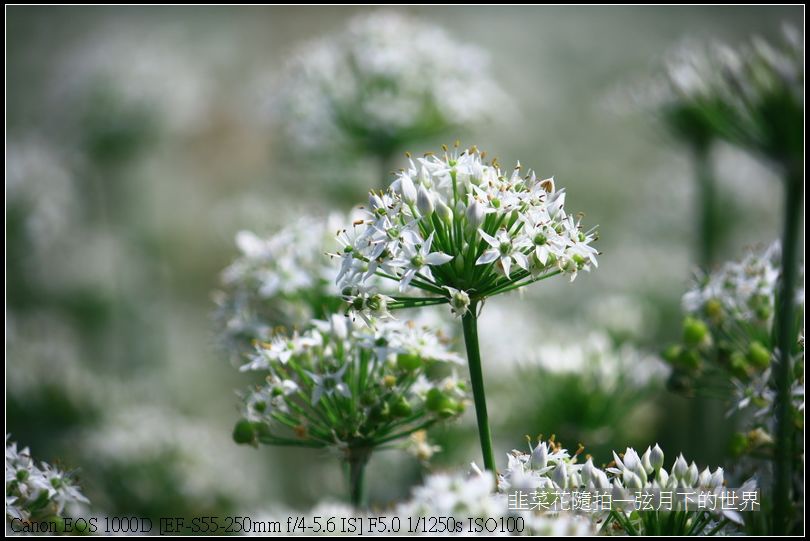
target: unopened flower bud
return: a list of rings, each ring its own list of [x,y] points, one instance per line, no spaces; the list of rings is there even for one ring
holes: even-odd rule
[[[724,480],[724,472],[723,468],[719,467],[712,473],[709,483],[709,487],[714,488],[718,488],[723,486]]]
[[[403,199],[408,205],[412,205],[416,201],[417,197],[417,191],[415,186],[409,175],[404,174],[400,176],[400,186],[401,194]]]
[[[694,461],[690,465],[686,475],[686,478],[684,479],[688,485],[693,486],[698,480],[700,474],[697,466]]]
[[[424,186],[420,185],[417,196],[417,208],[423,216],[428,216],[434,212],[434,205],[432,196],[428,190]]]
[[[643,488],[644,484],[639,476],[635,473],[629,469],[625,469],[622,474],[622,481],[625,487],[629,489],[637,490],[641,490]]]
[[[473,200],[471,204],[467,207],[466,215],[468,227],[477,230],[484,221],[485,214],[485,210],[482,204],[475,200]]]
[[[451,310],[455,315],[462,316],[468,311],[470,303],[469,295],[465,291],[459,290],[452,290],[451,293],[450,302]]]
[[[586,484],[591,481],[594,473],[594,469],[593,463],[591,458],[588,458],[586,462],[583,466],[580,473],[583,481]]]
[[[542,469],[547,466],[548,456],[548,450],[545,442],[541,442],[533,449],[531,456],[531,463],[533,468],[538,469]]]
[[[552,473],[552,480],[559,488],[565,490],[568,486],[568,474],[567,467],[565,462],[560,461]]]
[[[689,467],[682,454],[680,454],[675,463],[672,472],[675,477],[679,479],[683,479],[687,473]]]
[[[435,200],[435,210],[439,218],[444,222],[448,224],[452,223],[453,219],[453,211],[440,199]]]
[[[710,483],[711,477],[711,472],[707,466],[703,471],[701,471],[698,477],[698,486],[702,488],[708,487]]]
[[[652,449],[650,455],[650,462],[653,467],[656,471],[660,470],[663,466],[665,458],[663,451],[657,443]]]

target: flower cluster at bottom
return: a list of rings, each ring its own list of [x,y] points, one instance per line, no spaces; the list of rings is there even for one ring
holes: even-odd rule
[[[6,502],[6,521],[28,523],[38,521],[52,521],[56,523],[67,507],[77,503],[89,503],[75,484],[71,475],[43,462],[38,467],[32,458],[28,447],[18,451],[17,443],[9,442],[7,435],[5,452],[6,462],[5,470]]]
[[[741,512],[758,510],[760,501],[755,480],[746,481],[738,490],[726,489],[723,468],[700,470],[694,462],[688,463],[681,453],[668,472],[664,467],[664,453],[657,444],[640,455],[630,447],[620,455],[613,452],[613,462],[604,469],[597,468],[590,456],[581,464],[578,459],[582,448],[572,455],[553,440],[541,441],[528,453],[514,451],[508,455],[508,467],[499,477],[499,490],[509,495],[510,507],[517,509],[539,509],[588,513],[605,528],[621,530],[629,534],[653,534],[696,535],[725,528],[730,530],[743,522]]]
[[[335,534],[452,535],[466,536],[527,535],[583,536],[597,534],[597,528],[589,516],[584,514],[529,511],[510,508],[507,495],[494,490],[494,478],[487,473],[476,470],[469,473],[438,473],[428,476],[423,484],[413,489],[410,499],[392,507],[361,511],[346,504],[325,501],[303,514],[275,508],[269,517],[281,524],[293,524],[287,533],[307,535],[326,533]]]

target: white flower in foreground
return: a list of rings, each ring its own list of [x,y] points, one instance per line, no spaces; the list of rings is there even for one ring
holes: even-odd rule
[[[681,492],[687,490],[702,491],[719,502],[726,490],[723,469],[718,467],[713,471],[706,467],[701,474],[695,462],[689,463],[680,454],[669,472],[663,468],[664,454],[657,444],[640,455],[632,448],[627,448],[622,454],[613,453],[613,461],[605,470],[595,466],[591,457],[580,463],[581,448],[572,456],[554,440],[547,442],[541,441],[527,453],[516,450],[507,455],[508,465],[499,477],[498,490],[504,494],[538,491],[548,494],[551,502],[560,501],[562,491],[578,491],[596,494],[608,491],[621,498],[632,498],[637,491],[658,496],[662,491]],[[587,510],[595,522],[606,520],[629,534],[643,534],[650,525],[658,521],[663,528],[678,527],[667,521],[668,513],[662,510],[649,512],[629,506],[617,507],[617,500],[612,500],[613,515],[608,516],[608,510],[597,507]],[[668,532],[676,535],[690,531],[692,536],[711,529],[714,525],[725,520],[730,524],[722,529],[731,534],[742,522],[741,512],[723,508],[718,504],[715,509],[705,509],[713,515],[713,521],[701,521],[704,510],[688,509],[684,530]],[[755,481],[749,479],[736,493],[738,499],[743,490],[750,492],[757,490]],[[684,511],[683,505],[673,496],[672,503],[678,511]],[[692,525],[696,522],[702,524],[700,531],[691,531]],[[649,513],[643,518],[642,513]]]
[[[9,441],[9,435],[6,436],[5,469],[6,503],[6,521],[14,518],[24,521],[37,521],[52,520],[54,515],[62,516],[67,507],[82,503],[88,503],[87,499],[75,484],[72,475],[43,462],[38,467],[32,458],[28,447],[18,451],[17,444]]]
[[[419,244],[401,243],[400,258],[392,262],[391,265],[405,269],[399,284],[400,291],[404,291],[416,275],[420,274],[432,281],[433,278],[430,270],[431,266],[437,266],[442,265],[452,260],[453,256],[443,253],[430,251],[433,240],[433,233],[432,232],[423,243]]]
[[[276,106],[276,111],[296,145],[308,150],[347,149],[377,156],[389,156],[399,148],[452,129],[456,130],[494,118],[496,112],[504,103],[503,94],[490,72],[486,53],[472,45],[458,43],[438,26],[407,15],[390,11],[377,11],[352,18],[346,30],[307,44],[294,53],[284,72]],[[422,206],[429,204],[423,196]],[[413,191],[413,202],[419,195]]]
[[[506,176],[495,163],[484,162],[484,154],[474,148],[461,152],[447,152],[441,157],[430,155],[410,162],[383,196],[372,194],[364,217],[342,233],[341,267],[338,282],[347,299],[358,312],[367,308],[358,293],[372,277],[397,280],[401,292],[410,294],[420,289],[426,298],[393,297],[386,309],[449,303],[457,316],[485,298],[558,274],[567,272],[573,280],[579,270],[587,270],[597,265],[597,251],[591,245],[595,238],[595,231],[583,231],[581,225],[564,211],[564,190],[558,190],[551,179],[540,180],[531,171],[522,175],[519,166]],[[418,205],[419,193],[432,204]]]
[[[411,499],[397,506],[394,512],[407,522],[407,517],[448,517],[457,529],[446,533],[450,535],[556,535],[560,536],[575,535],[596,535],[596,527],[589,517],[568,512],[542,512],[542,509],[520,509],[510,504],[506,493],[494,492],[494,482],[492,477],[479,471],[466,475],[442,473],[432,475],[426,479],[423,485],[413,489]],[[522,524],[522,530],[489,532],[485,529],[476,529],[475,519],[505,519],[510,517],[516,519],[523,519],[513,524]],[[416,531],[417,535],[429,532]]]

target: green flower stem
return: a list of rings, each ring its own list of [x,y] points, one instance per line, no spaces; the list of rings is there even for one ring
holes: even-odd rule
[[[371,455],[371,448],[363,446],[349,447],[346,453],[346,459],[349,469],[350,501],[355,508],[362,508],[365,504],[365,470]]]
[[[465,342],[476,413],[479,434],[485,469],[495,474],[496,468],[488,418],[478,337],[476,309],[477,311],[477,302],[472,302],[462,319]]]
[[[696,204],[700,213],[697,246],[698,265],[707,272],[715,261],[720,225],[717,213],[717,191],[716,180],[713,175],[710,157],[709,145],[697,144],[693,148],[693,157],[697,187],[697,200]]]
[[[798,242],[804,186],[804,177],[802,164],[796,164],[787,175],[785,190],[785,217],[782,244],[782,269],[779,287],[777,313],[774,319],[774,333],[778,358],[774,368],[774,378],[777,394],[774,405],[776,422],[776,440],[774,448],[775,471],[773,490],[773,533],[779,535],[788,534],[791,504],[791,488],[794,434],[791,412],[790,388],[791,384],[791,356],[796,336],[794,332],[795,308],[795,285],[797,277],[798,255]]]
[[[698,227],[695,240],[695,255],[697,266],[704,272],[709,272],[716,261],[720,222],[717,215],[717,187],[711,164],[710,139],[700,139],[693,142],[691,151],[695,180],[695,210]],[[718,407],[721,405],[704,396],[694,396],[689,406],[690,416],[694,420],[695,442],[710,441],[720,428],[718,424]],[[693,452],[699,451],[698,447],[692,447]]]

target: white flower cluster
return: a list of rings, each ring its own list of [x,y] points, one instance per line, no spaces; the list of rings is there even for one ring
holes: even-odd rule
[[[276,326],[305,327],[313,317],[323,317],[339,308],[339,293],[334,285],[336,272],[326,253],[334,244],[334,235],[346,217],[333,214],[324,219],[304,217],[288,225],[273,235],[262,237],[247,231],[239,231],[235,241],[241,255],[222,272],[222,289],[214,294],[217,307],[215,317],[225,344],[240,353],[246,351],[252,339],[267,340]]]
[[[389,154],[399,147],[454,128],[464,127],[492,118],[504,95],[489,72],[487,55],[475,46],[457,43],[439,27],[396,12],[377,11],[353,18],[344,32],[314,41],[295,54],[286,69],[277,109],[295,142],[306,149],[340,146],[377,155]]]
[[[441,473],[432,475],[425,480],[424,484],[413,490],[411,499],[396,507],[396,514],[401,517],[451,517],[449,524],[461,530],[447,532],[451,534],[462,534],[493,535],[485,529],[478,531],[475,524],[484,525],[484,521],[476,523],[475,519],[484,519],[521,518],[520,522],[503,521],[503,524],[520,524],[519,530],[509,532],[498,530],[496,534],[574,536],[595,535],[596,529],[589,517],[568,512],[556,513],[546,513],[535,510],[512,509],[505,493],[494,491],[494,478],[488,473],[476,471],[468,475]]]
[[[7,521],[14,519],[25,521],[47,518],[61,515],[66,508],[74,504],[88,502],[74,482],[70,475],[42,461],[38,467],[32,458],[28,447],[18,451],[17,444],[9,441],[9,435],[7,435],[5,456],[6,516]]]
[[[467,475],[460,473],[439,473],[428,476],[422,485],[414,488],[410,498],[388,510],[363,511],[344,504],[332,502],[321,502],[306,513],[306,524],[315,524],[315,516],[326,533],[338,534],[341,530],[342,519],[374,517],[382,527],[390,528],[389,533],[420,536],[441,534],[448,536],[537,535],[576,536],[596,535],[596,529],[589,517],[568,512],[554,513],[531,512],[510,509],[507,496],[494,490],[494,481],[491,475],[476,471]],[[276,520],[296,514],[290,510],[276,510],[272,511],[266,518]],[[442,522],[424,521],[428,517],[441,517]],[[379,532],[369,531],[372,536]]]
[[[654,97],[657,105],[668,106],[703,103],[715,99],[717,90],[723,87],[725,74],[729,68],[738,65],[739,60],[732,50],[717,43],[708,44],[694,40],[685,40],[669,51],[664,61],[664,74],[651,89],[655,92]]]
[[[351,230],[344,230],[338,238],[343,247],[338,282],[354,309],[385,316],[388,308],[398,308],[397,299],[380,295],[368,284],[371,277],[380,276],[398,281],[401,292],[414,287],[430,293],[449,304],[456,315],[463,315],[473,301],[517,288],[545,277],[564,272],[575,278],[578,271],[597,265],[593,231],[583,231],[579,221],[564,211],[565,191],[556,189],[553,179],[539,180],[532,171],[522,176],[519,164],[510,175],[504,175],[496,164],[484,162],[484,154],[474,148],[461,152],[445,153],[443,157],[432,155],[411,162],[385,193],[371,193],[365,219],[356,221]]]
[[[775,421],[772,412],[776,395],[771,366],[777,354],[771,337],[781,270],[781,252],[779,243],[775,242],[763,250],[751,250],[739,261],[728,262],[715,271],[699,278],[694,288],[684,295],[682,303],[687,316],[684,323],[684,344],[671,347],[664,356],[676,367],[676,374],[700,386],[702,374],[722,377],[720,384],[729,390],[723,397],[732,401],[729,414],[745,410],[752,415],[742,417],[742,426],[748,435],[746,446],[740,450],[752,450],[763,444],[771,444]],[[801,370],[790,370],[791,406],[797,416],[804,412],[804,378]],[[796,340],[790,354],[793,361],[803,354],[803,331],[797,318]],[[800,278],[793,296],[799,314],[804,311],[804,289]]]
[[[289,443],[288,432],[295,438],[291,441],[307,442],[315,447],[345,444],[361,440],[372,447],[378,436],[384,435],[387,442],[404,437],[432,422],[461,413],[465,407],[466,386],[447,365],[463,364],[463,358],[448,350],[439,336],[424,328],[397,321],[381,322],[373,327],[356,326],[349,318],[333,314],[328,321],[315,320],[311,329],[290,336],[280,334],[265,342],[257,342],[254,353],[241,370],[268,372],[264,383],[245,395],[244,419],[235,432],[235,437],[245,443]]]
[[[559,444],[552,441],[540,441],[528,454],[514,449],[508,456],[508,466],[499,477],[498,487],[501,492],[520,491],[527,493],[534,491],[544,491],[551,494],[569,491],[609,492],[615,500],[626,500],[638,492],[653,493],[691,489],[719,494],[724,488],[725,481],[723,469],[719,467],[712,471],[707,467],[701,471],[695,462],[688,463],[681,453],[668,472],[664,467],[665,458],[663,452],[657,444],[640,455],[632,448],[628,448],[620,455],[614,452],[612,465],[604,469],[598,468],[589,456],[583,464],[578,460],[581,449],[573,456]],[[727,519],[736,524],[742,524],[742,518],[737,511],[717,508],[717,520]],[[594,520],[603,520],[608,511],[594,510]],[[746,490],[756,490],[754,480],[745,483]],[[628,516],[632,515],[633,507],[621,510]]]
[[[699,278],[693,288],[684,295],[682,304],[685,311],[694,315],[720,321],[729,318],[740,322],[769,326],[775,310],[775,299],[780,272],[781,250],[778,240],[762,251],[751,250],[739,261],[727,262],[714,272]],[[796,290],[795,301],[798,306],[804,303],[804,291],[802,286]]]

